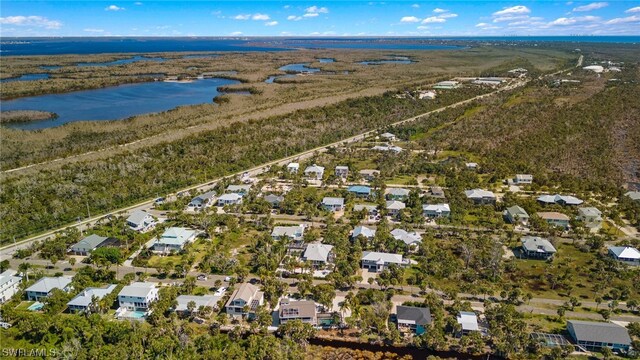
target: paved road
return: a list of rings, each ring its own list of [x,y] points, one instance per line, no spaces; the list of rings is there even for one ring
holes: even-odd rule
[[[182,189],[176,193],[189,191],[193,190],[198,191],[207,191],[215,186],[221,180],[241,175],[246,172],[250,176],[255,176],[260,174],[272,166],[282,166],[294,161],[299,161],[312,156],[316,153],[325,152],[330,148],[363,140],[367,137],[375,134],[380,129],[374,129],[348,138],[294,155],[260,165],[250,169],[212,180],[206,183],[196,185]],[[153,206],[154,198],[146,201],[130,206],[75,223],[67,225],[3,247],[0,250],[0,259],[12,256],[16,250],[27,248],[35,241],[48,239],[57,232],[68,227],[75,227],[82,230],[89,228],[98,220],[110,215],[124,215],[129,214],[137,210],[148,210]],[[525,85],[529,80],[524,81],[517,81],[494,91],[427,112],[399,121],[390,125],[393,127],[402,125],[419,119],[425,116],[470,103],[477,100],[492,96],[498,93],[514,89]],[[167,196],[175,196],[175,194],[171,194]]]

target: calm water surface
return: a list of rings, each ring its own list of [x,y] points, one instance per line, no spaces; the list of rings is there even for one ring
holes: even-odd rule
[[[164,82],[160,81],[144,83],[123,85],[93,90],[80,91],[62,94],[45,95],[2,101],[2,111],[15,110],[36,110],[52,112],[58,114],[58,118],[51,120],[23,123],[7,124],[8,127],[19,129],[34,130],[58,126],[66,123],[78,121],[90,121],[123,119],[136,115],[166,111],[180,106],[209,103],[220,94],[218,87],[226,85],[238,84],[239,81],[226,79],[212,78],[185,83],[181,82]]]

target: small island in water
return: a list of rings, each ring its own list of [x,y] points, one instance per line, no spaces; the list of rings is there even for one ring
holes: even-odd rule
[[[55,119],[59,116],[56,113],[44,111],[30,110],[12,110],[10,111],[4,111],[0,112],[0,124],[13,123],[19,123],[35,121],[50,120]]]

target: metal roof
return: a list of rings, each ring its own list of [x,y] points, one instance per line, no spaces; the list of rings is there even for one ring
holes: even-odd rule
[[[327,262],[328,257],[334,246],[325,244],[321,244],[315,243],[317,244],[308,244],[302,258],[306,259],[304,260]]]
[[[135,282],[131,284],[123,287],[118,296],[119,297],[125,296],[130,297],[146,298],[150,292],[157,287],[154,283],[146,282]]]
[[[430,310],[428,307],[399,306],[398,305],[396,311],[398,320],[410,321],[414,321],[416,325],[422,325],[422,326],[430,324],[432,321]]]
[[[530,252],[556,253],[557,251],[555,247],[546,239],[539,237],[530,236],[526,236],[521,239],[522,245],[524,249]]]
[[[56,289],[64,290],[68,286],[69,286],[72,280],[71,276],[63,276],[59,277],[44,277],[39,280],[33,285],[26,289],[27,292],[31,292],[48,293],[52,290],[58,288]]]
[[[627,328],[611,323],[596,322],[573,320],[568,320],[567,323],[568,328],[573,328],[573,332],[577,341],[586,341],[630,345],[631,341]]]

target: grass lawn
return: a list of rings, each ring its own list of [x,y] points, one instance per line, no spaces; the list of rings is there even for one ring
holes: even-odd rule
[[[557,316],[536,314],[524,313],[524,317],[531,330],[536,332],[553,333],[560,333],[566,329],[566,324],[563,322],[556,322]]]
[[[395,185],[416,185],[417,181],[415,177],[414,176],[400,175],[402,176],[397,176],[388,180],[384,182],[388,185],[392,184]]]
[[[29,306],[30,306],[35,303],[33,302],[35,301],[23,301],[15,308],[18,310],[27,310]]]

